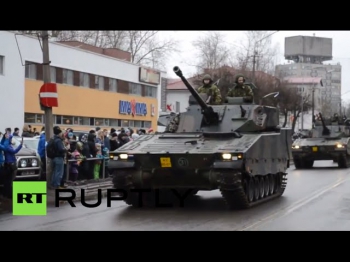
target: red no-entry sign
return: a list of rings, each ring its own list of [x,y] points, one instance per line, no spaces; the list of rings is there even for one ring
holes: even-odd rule
[[[58,98],[57,87],[56,83],[46,83],[41,86],[39,96],[41,105],[47,107],[58,107]]]

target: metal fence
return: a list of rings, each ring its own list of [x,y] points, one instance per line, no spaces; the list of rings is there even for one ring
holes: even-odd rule
[[[106,166],[107,160],[110,158],[106,157],[102,158],[98,158],[94,157],[96,158],[86,158],[82,161],[94,161],[98,160],[102,161],[102,165],[101,163],[102,169],[102,179],[104,179],[107,177],[105,176]],[[68,159],[66,165],[66,181],[69,181],[70,169],[70,167],[71,163],[75,163],[79,161],[79,160],[72,159]]]

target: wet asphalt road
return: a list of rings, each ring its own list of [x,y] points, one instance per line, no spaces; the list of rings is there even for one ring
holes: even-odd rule
[[[282,197],[249,209],[241,211],[228,211],[218,190],[209,192],[199,192],[197,197],[193,200],[185,203],[185,208],[135,209],[126,205],[121,201],[112,201],[112,207],[107,208],[105,199],[100,207],[91,209],[79,205],[75,208],[65,205],[59,208],[49,208],[47,217],[15,217],[10,214],[0,215],[0,230],[42,230],[46,231],[89,230],[144,230],[148,231],[161,230],[175,231],[188,230],[192,231],[199,230],[203,231],[208,230],[266,230],[270,231],[277,230],[350,230],[350,169],[340,169],[331,161],[320,161],[315,163],[315,167],[310,170],[295,170],[293,165],[289,171],[287,189]]]

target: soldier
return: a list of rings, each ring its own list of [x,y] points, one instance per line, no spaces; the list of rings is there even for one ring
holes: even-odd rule
[[[235,86],[228,91],[227,96],[228,97],[244,97],[245,100],[249,102],[253,102],[253,97],[254,95],[252,90],[250,87],[250,86],[243,84],[245,83],[245,79],[243,75],[237,75],[235,79],[236,86]]]
[[[221,104],[222,100],[220,89],[215,85],[214,86],[213,81],[210,75],[206,74],[203,78],[203,86],[199,87],[197,90],[198,93],[206,93],[208,96],[212,97],[211,98],[208,104],[215,105]]]
[[[175,113],[172,112],[170,115],[171,117],[171,119],[165,130],[166,133],[170,132],[171,133],[176,132],[177,129],[179,124],[180,118],[179,120],[179,115]]]
[[[338,122],[339,120],[338,114],[336,113],[334,113],[332,121],[334,122]]]

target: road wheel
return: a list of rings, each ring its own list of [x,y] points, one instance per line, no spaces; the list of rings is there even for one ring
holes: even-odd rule
[[[265,192],[265,183],[264,183],[265,181],[263,176],[259,178],[259,199],[260,199],[264,198]]]
[[[254,200],[256,200],[254,201],[259,200],[260,190],[260,188],[259,190],[260,185],[258,177],[254,177]]]
[[[270,190],[270,195],[274,194],[276,190],[275,183],[275,179],[274,174],[270,174],[269,176],[269,180],[270,188],[269,186]]]
[[[253,178],[251,178],[246,181],[246,195],[249,202],[253,202],[255,198],[255,183]]]
[[[266,197],[270,195],[270,186],[269,175],[265,176],[264,177],[264,188],[265,186],[264,191],[264,196]]]

